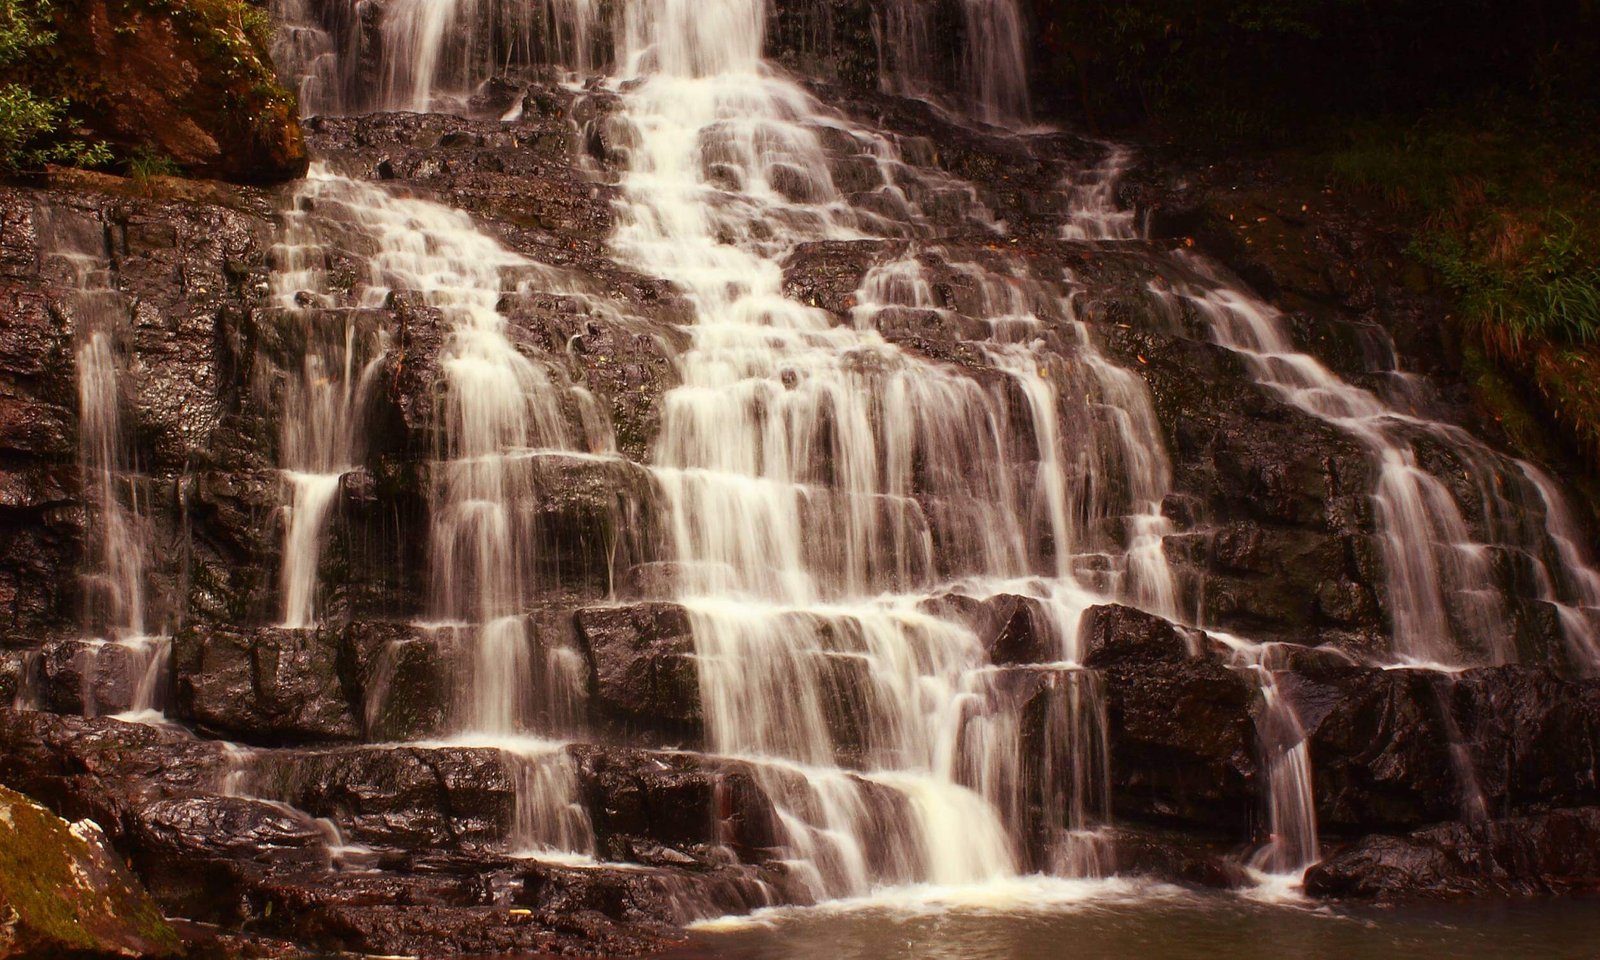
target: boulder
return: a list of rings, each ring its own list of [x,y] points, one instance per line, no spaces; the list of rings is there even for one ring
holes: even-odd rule
[[[7,918],[0,926],[0,957],[70,957],[87,959],[176,957],[184,953],[178,938],[147,893],[113,851],[99,827],[89,819],[70,824],[24,796],[0,786],[0,913]]]
[[[1558,893],[1591,893],[1600,889],[1600,807],[1562,809],[1520,818],[1471,823],[1445,823],[1402,835],[1371,835],[1325,859],[1306,872],[1305,891],[1313,897],[1393,901],[1412,899],[1534,895]]]
[[[364,747],[313,752],[276,752],[263,759],[251,774],[258,792],[283,798],[299,809],[333,820],[353,841],[402,850],[455,849],[467,845],[488,846],[507,837],[517,799],[506,757],[496,749],[456,747]]]
[[[1109,606],[1090,609],[1082,625],[1087,666],[1102,673],[1107,706],[1115,810],[1119,816],[1197,826],[1245,837],[1259,794],[1259,761],[1254,718],[1260,699],[1255,685],[1240,672],[1211,656],[1191,657],[1183,630],[1163,620],[1122,607]]]
[[[668,603],[647,603],[624,606],[580,609],[575,616],[579,639],[591,667],[593,682],[591,708],[600,718],[627,728],[657,730],[666,735],[700,739],[703,721],[693,635],[688,615],[682,606]]]
[[[1366,830],[1406,828],[1455,817],[1461,812],[1463,771],[1451,760],[1451,732],[1444,711],[1448,696],[1448,678],[1427,671],[1378,669],[1356,665],[1345,659],[1306,651],[1289,658],[1292,669],[1279,675],[1280,691],[1294,707],[1307,737],[1320,826],[1325,830],[1357,832]]]

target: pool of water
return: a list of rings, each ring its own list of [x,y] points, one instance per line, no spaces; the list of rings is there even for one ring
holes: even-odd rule
[[[697,925],[689,945],[670,955],[675,960],[1058,960],[1063,957],[1096,960],[1390,960],[1597,960],[1600,956],[1600,900],[1569,899],[1398,907],[1331,907],[1280,894],[1255,896],[1202,893],[1170,887],[1124,882],[1020,881],[965,890],[924,888],[807,909],[780,910]]]

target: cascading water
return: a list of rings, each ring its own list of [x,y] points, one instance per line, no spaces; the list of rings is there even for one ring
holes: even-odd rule
[[[1088,837],[1107,816],[1103,710],[1094,676],[1079,671],[1078,617],[1099,595],[1081,586],[1075,571],[1093,557],[1116,553],[1130,592],[1170,606],[1174,591],[1159,548],[1159,507],[1167,479],[1143,385],[1101,359],[1074,320],[1057,356],[1044,351],[1049,326],[1071,313],[1069,294],[1024,277],[966,264],[993,338],[986,355],[1002,379],[989,383],[894,347],[876,328],[900,311],[937,309],[914,257],[874,267],[856,292],[853,327],[836,327],[826,313],[784,296],[782,258],[803,242],[927,232],[913,197],[940,190],[962,202],[973,230],[994,231],[993,219],[969,194],[909,171],[889,143],[834,116],[761,61],[765,6],[752,0],[670,1],[627,8],[624,118],[635,130],[614,246],[629,262],[681,285],[697,310],[680,386],[667,396],[655,472],[667,500],[677,557],[679,598],[690,613],[711,748],[753,761],[779,810],[791,856],[818,896],[859,895],[881,884],[981,882],[1016,873],[1029,863],[1016,810],[1030,767],[1056,790],[1045,867],[1097,874],[1106,864]],[[1042,670],[1052,703],[1040,757],[1022,757],[1012,673],[994,668],[971,625],[929,611],[935,596],[952,589],[981,598],[1016,592],[1032,598],[1060,650],[1059,664]],[[824,139],[850,142],[888,171],[871,214],[851,206],[834,185]],[[1085,478],[1100,468],[1135,472],[1133,503],[1100,502]],[[1113,520],[1130,524],[1138,558],[1131,561],[1104,527]],[[857,691],[848,717],[835,706],[839,690]],[[1070,437],[1059,428],[1063,407],[1076,417]]]
[[[564,382],[546,365],[528,356],[510,340],[499,301],[524,289],[566,290],[566,282],[549,270],[510,252],[474,226],[469,216],[431,202],[405,198],[318,167],[308,183],[317,216],[353,235],[346,240],[368,259],[368,278],[357,294],[358,306],[379,307],[396,291],[419,295],[438,314],[446,335],[435,429],[440,457],[432,466],[432,620],[423,626],[460,651],[465,681],[456,724],[465,740],[505,750],[518,788],[512,847],[586,853],[590,846],[586,821],[573,801],[572,771],[560,743],[534,737],[534,731],[569,732],[582,699],[583,678],[573,653],[534,634],[529,617],[539,579],[534,507],[540,498],[537,463],[546,457],[607,456],[615,448],[588,392]],[[359,398],[381,360],[381,338],[358,375],[354,328],[346,325],[323,354],[308,354],[305,384],[288,394],[309,416],[285,437],[285,453],[332,469],[295,484],[284,577],[286,610],[315,592],[300,585],[315,574],[315,562],[295,554],[297,536],[314,543],[321,521],[304,488],[337,487],[339,474],[353,458]],[[317,287],[315,273],[290,270],[281,279],[279,293],[297,303]],[[311,245],[291,229],[281,252],[287,265]],[[303,327],[315,311],[284,310],[290,322]]]
[[[604,25],[599,0],[320,3],[306,0],[283,41],[312,111],[461,109],[489,78],[538,62],[588,72],[603,60],[601,33],[613,29],[622,66],[601,90],[618,149],[598,164],[622,164],[613,251],[642,274],[671,280],[693,306],[677,386],[664,397],[651,465],[670,544],[666,590],[687,612],[708,750],[748,765],[777,816],[779,853],[813,898],[866,895],[885,886],[982,884],[1028,872],[1094,878],[1114,872],[1109,694],[1079,630],[1089,606],[1120,601],[1181,624],[1180,591],[1166,553],[1173,468],[1145,379],[1109,360],[1087,304],[1094,269],[1046,276],[1016,253],[976,187],[906,160],[914,148],[843,118],[763,60],[768,5],[760,0],[654,0],[622,4]],[[598,848],[564,738],[582,732],[589,666],[541,613],[570,614],[570,600],[547,598],[549,534],[539,527],[547,465],[620,461],[605,411],[511,321],[531,293],[582,297],[569,278],[509,250],[460,211],[336,175],[317,165],[284,216],[271,291],[284,354],[279,451],[285,494],[280,626],[307,629],[331,619],[318,578],[344,476],[361,467],[363,408],[386,372],[384,323],[401,310],[439,343],[428,471],[430,584],[424,621],[375,654],[363,679],[367,730],[379,730],[408,644],[451,651],[458,694],[449,740],[408,744],[419,749],[488,745],[503,752],[516,797],[507,837],[512,853],[558,862],[590,859]],[[1139,251],[1161,276],[1151,293],[1174,314],[1189,310],[1218,343],[1243,355],[1263,387],[1358,438],[1373,456],[1398,661],[1421,667],[1515,660],[1513,605],[1493,578],[1506,555],[1563,627],[1574,662],[1600,664],[1600,583],[1554,485],[1538,471],[1346,383],[1291,346],[1280,318],[1200,260]],[[965,49],[947,73],[928,69],[933,4],[883,3],[879,37],[895,91],[964,107],[948,112],[1014,129],[1029,119],[1022,23],[1015,0],[965,0],[957,7]],[[1307,734],[1289,694],[1290,648],[1213,633],[1260,691],[1255,717],[1267,823],[1250,866],[1277,879],[1298,877],[1320,854]],[[80,331],[86,473],[107,534],[98,563],[122,643],[142,633],[137,512],[118,423],[115,322]],[[1083,259],[1141,235],[1137,214],[1116,201],[1130,152],[1108,144],[1100,160],[1059,180],[1068,215],[1059,245]],[[871,252],[854,294],[828,310],[785,287],[789,259],[820,243]],[[1046,652],[1014,664],[990,647],[990,608],[1017,614]],[[322,267],[339,251],[368,266],[350,297],[330,291]],[[1470,505],[1416,446],[1441,446],[1482,496]],[[1467,817],[1484,810],[1458,729],[1448,723]],[[921,324],[959,331],[957,361],[905,334]],[[352,86],[355,41],[378,44],[367,87]],[[253,761],[241,752],[231,759],[225,794],[243,793]],[[328,847],[366,857],[330,828]]]
[[[303,115],[339,115],[376,110],[423,112],[438,109],[461,109],[490,80],[515,67],[533,71],[554,69],[585,78],[605,62],[606,46],[601,0],[412,0],[336,2],[329,0],[274,0],[274,12],[281,25],[273,51],[278,70],[298,89]]]
[[[1580,669],[1593,669],[1595,641],[1595,572],[1577,550],[1559,498],[1533,467],[1504,458],[1459,428],[1397,412],[1375,395],[1349,383],[1291,344],[1278,310],[1228,284],[1210,264],[1183,252],[1174,255],[1184,274],[1151,291],[1174,311],[1186,305],[1203,318],[1218,343],[1244,356],[1258,381],[1282,399],[1347,433],[1367,448],[1379,472],[1374,497],[1387,578],[1394,656],[1403,663],[1447,666],[1517,662],[1516,638],[1494,562],[1496,552],[1508,554],[1525,567],[1560,611],[1564,636]],[[1436,446],[1472,483],[1476,502],[1460,503],[1445,479],[1425,467],[1417,451],[1420,444]]]
[[[879,55],[879,80],[885,91],[954,106],[955,111],[993,125],[1009,127],[1027,126],[1031,118],[1026,27],[1017,0],[959,0],[959,16],[951,16],[947,5],[926,0],[888,0],[875,10],[874,23]],[[943,65],[939,55],[946,32],[960,31],[962,54],[957,62]]]
[[[345,183],[317,170],[297,190],[292,209],[285,214],[282,240],[272,249],[277,263],[272,279],[273,301],[302,347],[298,376],[289,376],[283,392],[280,458],[289,495],[280,580],[283,627],[308,629],[317,623],[318,570],[328,519],[344,476],[360,461],[358,439],[362,407],[380,369],[384,351],[381,334],[364,335],[353,310],[338,309],[323,289],[326,253],[311,222],[313,208],[337,205]]]
[[[117,288],[109,260],[103,224],[64,215],[45,219],[43,234],[54,237],[53,256],[71,290],[70,303],[76,326],[76,353],[79,419],[79,461],[84,479],[87,563],[83,577],[84,645],[76,654],[85,685],[82,698],[85,711],[92,715],[101,708],[89,682],[102,669],[121,670],[131,691],[124,717],[158,720],[164,704],[165,681],[170,642],[164,631],[150,632],[146,598],[149,551],[141,502],[147,494],[145,479],[137,472],[124,428],[122,409],[125,372],[119,356],[118,340],[128,334],[131,300]],[[119,656],[102,664],[107,647],[114,647]]]

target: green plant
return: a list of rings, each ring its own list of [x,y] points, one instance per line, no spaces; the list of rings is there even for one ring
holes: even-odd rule
[[[61,97],[41,96],[22,84],[9,82],[0,84],[0,175],[42,168],[47,162],[91,167],[109,162],[111,154],[106,144],[73,139],[66,133],[70,124],[68,99]],[[30,52],[53,42],[56,35],[45,27],[46,18],[51,11],[50,0],[0,0],[0,66],[11,66],[28,56]]]
[[[127,163],[128,175],[137,182],[146,183],[154,177],[163,176],[176,176],[180,171],[178,164],[168,156],[148,146],[142,146],[133,152]]]
[[[1587,346],[1600,342],[1600,267],[1586,249],[1572,218],[1552,213],[1556,227],[1510,249],[1472,248],[1457,235],[1434,230],[1413,244],[1413,253],[1438,272],[1442,282],[1460,298],[1464,322],[1494,354],[1515,362],[1525,362],[1536,349],[1545,345]]]

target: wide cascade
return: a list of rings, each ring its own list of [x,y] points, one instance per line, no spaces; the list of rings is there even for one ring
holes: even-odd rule
[[[1512,873],[1582,817],[1600,834],[1600,585],[1587,526],[1557,471],[1505,454],[1449,394],[1460,383],[1405,372],[1381,308],[1260,296],[1193,239],[1174,169],[1124,146],[1037,124],[1028,86],[1036,9],[1015,0],[276,0],[278,68],[300,96],[310,173],[283,187],[114,182],[0,188],[0,227],[38,249],[0,263],[25,325],[0,332],[0,411],[21,395],[43,413],[0,435],[0,529],[27,555],[0,567],[0,601],[28,623],[0,644],[0,777],[86,800],[183,916],[369,955],[643,955],[694,922],[778,906],[1056,908],[1065,900],[1201,896],[1169,884],[1226,887],[1261,901],[1347,894],[1337,871],[1441,861],[1440,890],[1472,871]],[[45,357],[14,379],[5,365],[28,349]]]

